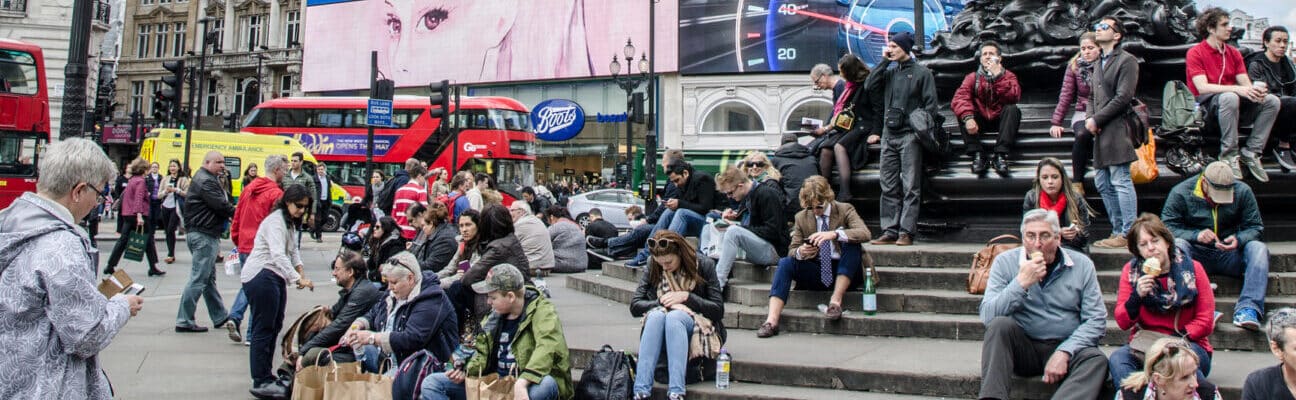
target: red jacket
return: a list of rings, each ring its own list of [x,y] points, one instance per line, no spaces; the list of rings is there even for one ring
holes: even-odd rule
[[[1207,338],[1213,333],[1214,327],[1215,300],[1209,278],[1199,262],[1193,261],[1196,287],[1198,292],[1196,298],[1192,303],[1182,307],[1179,316],[1177,330],[1174,324],[1175,312],[1163,312],[1145,305],[1139,307],[1137,320],[1133,320],[1126,309],[1125,304],[1134,292],[1129,277],[1131,265],[1127,262],[1122,270],[1115,309],[1115,319],[1120,329],[1131,331],[1131,339],[1136,329],[1135,324],[1145,329],[1172,335],[1177,331],[1187,333],[1188,339],[1202,347],[1208,352],[1214,352]],[[1167,277],[1158,278],[1164,284]]]
[[[283,191],[275,181],[265,177],[257,177],[248,186],[243,188],[235,211],[230,231],[230,235],[239,253],[249,254],[253,248],[257,231],[261,222],[271,211],[274,205],[283,194]]]
[[[969,73],[956,91],[952,100],[951,107],[958,119],[962,121],[975,114],[990,120],[998,118],[1005,106],[1018,103],[1021,97],[1021,90],[1016,75],[1005,69],[1002,75],[992,83],[977,72]],[[976,81],[980,81],[978,85]]]

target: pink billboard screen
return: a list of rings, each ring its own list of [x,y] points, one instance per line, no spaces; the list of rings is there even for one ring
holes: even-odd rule
[[[303,90],[309,92],[368,89],[371,51],[377,51],[379,74],[395,81],[398,87],[422,86],[445,78],[457,84],[579,78],[611,75],[610,64],[614,55],[621,56],[627,38],[636,46],[636,58],[649,50],[648,6],[654,3],[636,0],[350,0],[308,0],[307,5],[303,62]],[[660,73],[678,70],[678,2],[657,2],[655,67]]]

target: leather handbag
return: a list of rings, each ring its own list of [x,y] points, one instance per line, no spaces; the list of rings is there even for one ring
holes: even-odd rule
[[[605,344],[598,353],[593,355],[589,364],[582,374],[576,393],[576,398],[591,400],[609,400],[628,399],[633,397],[634,369],[636,363],[633,357],[621,351],[616,351],[609,345]]]
[[[1141,362],[1145,359],[1145,354],[1149,351],[1154,343],[1162,339],[1171,338],[1183,341],[1182,335],[1171,335],[1145,329],[1136,324],[1138,330],[1134,332],[1129,344],[1132,356]],[[1182,309],[1177,309],[1175,315],[1173,325],[1177,333],[1179,321]],[[1137,295],[1137,292],[1130,295]]]
[[[920,144],[925,151],[930,154],[945,155],[950,152],[950,134],[943,128],[944,118],[936,113],[932,113],[925,109],[921,108],[917,108],[908,115],[909,123],[916,133]]]
[[[995,258],[1001,253],[1005,251],[1020,247],[1020,240],[1016,235],[1004,234],[991,239],[987,242],[986,246],[975,254],[972,262],[967,281],[967,291],[971,294],[984,294],[987,286],[993,262]],[[995,243],[1004,239],[1012,239],[1012,243]]]

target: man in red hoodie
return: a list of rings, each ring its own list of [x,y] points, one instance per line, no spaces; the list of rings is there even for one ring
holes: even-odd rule
[[[958,119],[967,152],[973,157],[972,173],[979,176],[986,172],[988,162],[992,164],[997,173],[1004,176],[1009,174],[1008,156],[1021,123],[1021,113],[1016,105],[1021,97],[1021,90],[1017,77],[1002,66],[1002,56],[1000,46],[991,40],[982,43],[979,52],[980,67],[974,72],[967,75],[953,96],[951,107]],[[999,132],[994,149],[995,154],[992,162],[988,160],[981,141],[982,133]]]
[[[243,188],[237,203],[230,230],[230,236],[237,249],[240,265],[245,262],[253,248],[257,231],[262,221],[271,211],[274,205],[284,193],[279,184],[288,170],[288,159],[283,154],[269,155],[263,165],[265,172]],[[225,325],[229,338],[238,343],[243,341],[240,331],[241,322],[248,303],[244,292],[241,288],[230,311],[229,323]]]

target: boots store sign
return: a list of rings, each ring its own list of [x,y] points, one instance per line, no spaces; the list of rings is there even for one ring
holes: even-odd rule
[[[578,135],[584,127],[585,121],[585,114],[582,108],[576,103],[570,100],[562,99],[551,99],[539,103],[532,111],[530,116],[531,124],[538,139],[549,141],[566,141]]]

